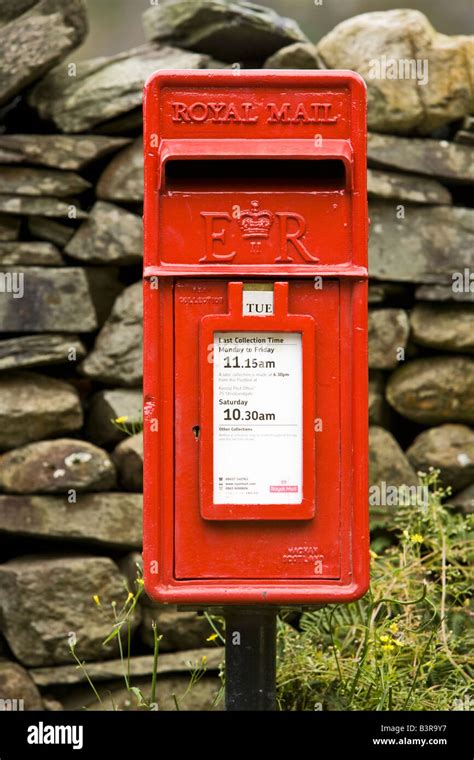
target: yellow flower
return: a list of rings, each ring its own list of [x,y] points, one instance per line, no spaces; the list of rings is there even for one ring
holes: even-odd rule
[[[389,652],[393,651],[395,647],[390,643],[386,644],[385,644],[382,646],[382,650],[385,652]]]
[[[206,664],[207,662],[207,658],[204,654],[202,657],[201,664],[203,668]]]
[[[133,593],[129,591],[127,599],[125,604],[128,604],[133,598]]]
[[[397,633],[399,629],[397,623],[393,622],[389,627],[390,630],[393,634]]]
[[[393,639],[394,643],[400,648],[404,646],[403,642],[398,639]]]
[[[370,557],[373,559],[377,559],[379,556],[375,551],[371,550],[370,551]]]
[[[417,533],[410,535],[410,539],[412,543],[419,543],[419,544],[423,543],[424,539],[424,538],[421,534]]]
[[[123,424],[124,423],[128,420],[128,416],[122,416],[115,418],[115,422],[119,424]]]
[[[216,640],[214,639],[217,639],[218,635],[217,633],[213,633],[205,640],[209,642]]]
[[[101,606],[101,604],[100,599],[98,595],[95,595],[92,597],[95,604],[99,607]]]
[[[382,635],[380,636],[380,640],[382,643],[386,643],[390,641],[390,637],[387,635]]]

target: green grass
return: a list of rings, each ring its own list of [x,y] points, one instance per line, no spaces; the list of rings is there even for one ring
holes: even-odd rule
[[[473,695],[474,653],[474,611],[471,599],[472,573],[472,532],[473,516],[462,516],[442,504],[446,494],[438,485],[438,472],[433,471],[422,477],[422,484],[429,487],[428,504],[416,503],[398,509],[393,521],[395,528],[390,541],[379,539],[377,544],[386,548],[378,554],[372,550],[370,591],[360,600],[347,605],[329,605],[317,611],[305,612],[300,619],[299,632],[282,620],[279,627],[278,701],[281,710],[456,710]]]

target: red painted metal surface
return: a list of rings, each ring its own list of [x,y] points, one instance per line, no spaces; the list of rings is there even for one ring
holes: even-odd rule
[[[281,605],[347,601],[364,594],[368,584],[367,411],[367,242],[365,85],[353,72],[179,71],[155,73],[145,87],[144,430],[144,571],[147,594],[160,601],[196,605],[267,603]],[[300,504],[213,504],[213,368],[207,353],[216,333],[301,333],[303,374],[302,493]],[[274,314],[263,317],[242,315],[242,287],[250,282],[273,284]]]

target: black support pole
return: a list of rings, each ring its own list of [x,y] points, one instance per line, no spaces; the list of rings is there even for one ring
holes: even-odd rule
[[[277,610],[256,607],[236,608],[229,607],[225,609],[226,633],[225,655],[226,659],[225,684],[226,704],[226,711],[271,711],[276,709],[276,624]]]

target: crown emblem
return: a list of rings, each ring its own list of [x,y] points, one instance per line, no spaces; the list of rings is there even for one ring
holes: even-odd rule
[[[242,237],[248,239],[255,240],[268,238],[271,226],[272,226],[274,217],[270,211],[266,210],[259,210],[259,201],[254,200],[250,202],[251,209],[241,211],[239,221]]]

